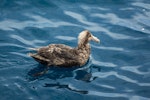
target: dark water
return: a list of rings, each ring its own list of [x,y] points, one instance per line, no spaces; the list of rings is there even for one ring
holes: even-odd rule
[[[150,0],[1,0],[0,5],[0,100],[149,100],[150,98]],[[88,29],[96,36],[101,39],[101,44],[98,44],[91,42],[92,52],[89,62],[81,68],[69,69],[61,68],[50,68],[47,70],[31,58],[26,55],[30,52],[27,48],[44,46],[53,43],[61,43],[76,47],[78,33],[84,29]],[[35,73],[46,72],[45,74],[39,75]]]

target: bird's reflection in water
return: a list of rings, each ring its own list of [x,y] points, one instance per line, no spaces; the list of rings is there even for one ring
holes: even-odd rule
[[[40,64],[36,67],[30,70],[27,75],[28,76],[28,80],[31,81],[38,79],[43,79],[48,78],[54,80],[60,79],[68,77],[72,77],[78,80],[87,81],[85,82],[89,82],[91,81],[92,73],[91,75],[92,70],[91,66],[92,66],[90,59],[83,67],[76,67],[68,68],[52,66],[51,67],[47,67],[44,65]]]
[[[98,71],[99,73],[101,69],[99,68],[101,67],[91,64],[90,67],[78,69],[75,71],[75,79],[87,82],[90,82],[96,79],[98,77],[93,77],[92,75],[93,71]]]
[[[85,66],[81,67],[74,67],[70,68],[60,67],[62,68],[54,66],[48,67],[47,67],[44,65],[40,64],[36,67],[30,70],[27,75],[28,77],[26,78],[30,81],[32,81],[38,79],[43,79],[48,78],[53,80],[62,79],[67,77],[71,77],[77,80],[79,80],[87,82],[91,82],[91,81],[96,79],[97,77],[92,76],[93,71],[94,72],[98,72],[96,71],[100,72],[101,70],[100,66],[97,66],[90,63],[90,61],[88,61],[88,62]]]
[[[46,83],[44,87],[56,87],[58,89],[64,88],[69,90],[72,91],[83,94],[88,94],[88,91],[84,90],[81,90],[73,88],[68,85],[66,85],[58,83]]]
[[[91,72],[91,68],[80,68],[82,67],[78,68],[80,67],[67,68],[51,67],[46,67],[43,65],[39,64],[38,66],[30,70],[27,75],[29,77],[27,77],[29,81],[32,81],[37,79],[41,79],[48,78],[54,80],[61,79],[67,77],[72,77],[78,80],[86,81],[86,82],[90,81],[91,76],[92,78]]]
[[[29,71],[27,77],[28,75],[28,80],[31,81],[38,79],[43,79],[48,78],[54,80],[61,79],[67,77],[72,77],[73,76],[72,71],[75,69],[73,68],[61,68],[53,66],[51,67],[47,67],[41,64],[38,65],[38,66],[34,68]]]
[[[28,79],[29,81],[33,81],[39,79],[40,79],[40,80],[48,78],[52,80],[56,80],[57,81],[52,83],[50,82],[46,82],[44,85],[44,87],[54,87],[58,89],[64,88],[74,92],[77,92],[82,94],[86,94],[89,92],[86,90],[81,90],[73,88],[68,85],[71,83],[66,84],[62,84],[62,83],[58,81],[58,79],[62,79],[65,78],[70,77],[76,80],[80,80],[82,81],[89,82],[95,79],[94,78],[93,76],[92,78],[92,70],[93,68],[96,69],[96,67],[90,64],[87,64],[83,67],[79,67],[67,68],[51,67],[47,67],[43,65],[39,64],[36,68],[34,68],[29,71],[27,77],[28,75]]]
[[[77,70],[76,73],[75,79],[84,81],[89,82],[90,82],[91,77],[92,77],[91,73],[86,72],[88,71],[82,70]]]

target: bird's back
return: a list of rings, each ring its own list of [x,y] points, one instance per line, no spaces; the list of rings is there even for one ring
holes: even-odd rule
[[[65,66],[63,67],[75,66],[79,65],[78,56],[77,51],[76,53],[76,49],[74,49],[68,46],[61,44],[52,44],[50,45],[45,47],[39,48],[39,51],[38,49],[37,54],[31,56],[34,58],[34,59],[41,63],[47,64],[49,66],[53,65],[56,66]]]

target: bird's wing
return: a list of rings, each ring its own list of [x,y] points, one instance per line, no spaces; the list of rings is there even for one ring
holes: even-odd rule
[[[48,64],[46,63],[49,62],[49,59],[47,59],[37,54],[29,53],[28,55],[32,57],[37,61],[44,64]]]
[[[50,45],[46,47],[40,48],[38,52],[39,55],[45,58],[50,59],[56,58],[72,60],[76,60],[76,57],[74,51],[71,47],[61,44],[53,44],[51,45]]]

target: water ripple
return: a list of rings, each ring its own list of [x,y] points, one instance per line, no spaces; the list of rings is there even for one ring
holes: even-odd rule
[[[77,39],[75,37],[65,36],[56,36],[55,38],[57,39],[70,41],[75,40]]]
[[[124,19],[120,18],[116,15],[112,13],[102,14],[97,13],[90,15],[93,17],[97,17],[101,19],[104,19],[108,22],[114,25],[116,25],[126,27],[133,30],[140,31],[144,32],[145,33],[149,34],[149,30],[147,29],[142,30],[143,26],[139,24],[138,23],[136,20],[138,17],[136,16],[139,16],[140,18],[140,15],[136,15],[135,20],[134,18],[135,21],[132,20],[134,19]],[[127,39],[130,39],[134,37],[126,36]],[[146,16],[144,19],[147,19],[149,21]],[[141,17],[142,19],[143,22],[143,18],[144,16]],[[119,37],[125,37],[123,35]]]
[[[103,97],[108,97],[106,98],[110,97],[114,97],[112,98],[116,97],[115,98],[125,97],[123,98],[127,98],[129,97],[125,94],[115,93],[109,93],[101,92],[93,91],[89,91],[88,94],[93,95],[95,95]]]
[[[125,51],[123,52],[127,51],[123,49],[125,48],[115,47],[106,47],[102,46],[98,47],[98,46],[91,45],[92,47],[97,48],[103,50],[118,51]]]
[[[69,1],[43,0],[22,1],[4,0],[0,4],[1,13],[0,11],[0,57],[0,96],[1,100],[7,100],[12,99],[17,100],[21,99],[26,100],[30,99],[35,100],[45,99],[46,100],[50,99],[59,100],[63,99],[78,100],[82,99],[89,100],[129,100],[149,100],[150,86],[150,65],[149,60],[150,50],[149,46],[150,22],[149,18],[150,14],[149,0],[136,0],[132,1],[118,0],[100,1],[73,0]],[[52,67],[48,68],[40,64],[26,54],[33,51],[28,50],[29,47],[36,47],[48,45],[50,43],[61,43],[68,44],[73,47],[78,35],[72,33],[78,33],[85,29],[89,30],[102,41],[100,45],[95,44],[91,41],[91,48],[92,50],[89,61],[83,67],[69,68],[60,68]]]
[[[98,65],[108,67],[117,67],[117,65],[113,63],[109,62],[101,62],[94,59],[93,59],[92,63],[95,65]]]
[[[87,17],[85,17],[80,14],[74,12],[68,11],[64,11],[65,14],[72,17],[73,18],[82,23],[86,25],[92,26],[93,24],[94,26],[98,25],[98,24],[91,22],[90,22],[85,18]]]
[[[142,72],[138,69],[142,66],[124,66],[120,68],[123,70],[128,71],[129,71],[139,75],[142,75],[149,74],[149,72]]]
[[[36,44],[37,43],[45,43],[45,41],[37,40],[32,40],[28,41],[30,40],[25,40],[25,39],[17,35],[12,34],[12,35],[9,36],[14,39],[15,39],[24,44],[29,45],[31,46]]]
[[[24,46],[12,43],[2,43],[1,42],[0,47],[12,47],[10,46],[14,47],[21,48],[27,48],[25,47]]]
[[[33,19],[32,21],[25,21],[21,22],[16,20],[10,20],[12,19],[5,20],[0,22],[0,29],[4,30],[8,30],[13,31],[15,27],[15,29],[20,29],[20,30],[25,28],[26,27],[35,27],[39,28],[52,27],[56,27],[65,26],[63,25],[68,26],[77,26],[76,24],[68,23],[70,22],[58,21],[53,21],[48,19],[41,16],[35,15],[28,14],[24,15],[26,16]]]
[[[102,73],[96,72],[92,74],[94,77],[106,78],[110,76],[115,76],[120,79],[131,83],[137,83],[137,80],[132,79],[126,76],[120,75],[116,72],[112,71],[110,72],[106,72],[104,73],[100,72]]]
[[[149,4],[144,3],[140,2],[134,2],[130,5],[132,5],[140,7],[147,9],[149,9],[150,11]]]

